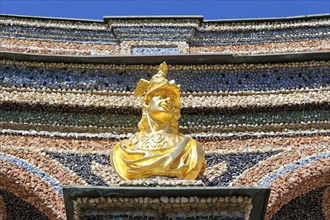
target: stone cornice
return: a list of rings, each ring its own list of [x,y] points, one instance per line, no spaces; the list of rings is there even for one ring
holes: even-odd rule
[[[170,64],[229,64],[252,63],[276,63],[299,62],[309,61],[313,60],[318,61],[326,61],[330,60],[330,51],[309,53],[289,53],[265,55],[237,55],[216,53],[212,54],[193,54],[171,55],[155,55],[151,56],[147,55],[141,55],[133,56],[129,55],[107,56],[76,56],[54,55],[42,55],[22,53],[4,52],[0,52],[0,59],[5,59],[17,61],[46,62],[76,63],[105,64],[126,64],[130,65],[135,64],[145,64],[156,65],[164,61]]]

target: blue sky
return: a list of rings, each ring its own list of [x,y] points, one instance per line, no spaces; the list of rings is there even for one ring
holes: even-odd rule
[[[150,0],[146,1],[134,0],[106,0],[100,1],[62,0],[52,1],[48,0],[38,1],[24,0],[26,1],[12,0],[0,0],[0,14],[9,14],[52,17],[78,18],[102,20],[104,16],[116,16],[171,15],[199,15],[204,16],[204,20],[243,18],[283,17],[305,15],[330,13],[330,0],[258,0],[254,1],[246,0],[169,0]]]

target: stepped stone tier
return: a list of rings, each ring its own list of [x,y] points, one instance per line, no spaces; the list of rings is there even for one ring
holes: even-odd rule
[[[263,19],[204,21],[202,17],[104,17],[103,21],[77,20],[6,15],[0,15],[0,218],[5,219],[66,219],[62,187],[73,185],[83,186],[154,185],[163,186],[190,185],[214,187],[232,186],[239,187],[258,186],[271,188],[265,219],[330,219],[330,213],[330,14],[300,17]],[[164,60],[169,66],[168,80],[174,79],[181,87],[181,114],[179,132],[195,139],[203,144],[206,154],[206,170],[203,176],[194,182],[173,179],[139,180],[127,183],[116,176],[109,162],[110,151],[118,141],[131,137],[136,132],[141,113],[141,99],[133,99],[133,92],[139,79],[150,79]]]

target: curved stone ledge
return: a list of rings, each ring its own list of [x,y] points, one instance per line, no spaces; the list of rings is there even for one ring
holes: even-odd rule
[[[102,64],[114,64],[129,65],[140,64],[157,65],[165,60],[169,64],[240,64],[245,63],[249,64],[268,63],[298,62],[311,61],[321,61],[330,60],[330,52],[326,51],[327,52],[312,52],[279,54],[257,55],[242,55],[220,54],[193,54],[171,55],[155,55],[151,56],[147,55],[125,56],[126,55],[100,56],[87,56],[43,55],[9,52],[0,52],[0,59],[6,59],[18,61],[43,62],[75,63]]]

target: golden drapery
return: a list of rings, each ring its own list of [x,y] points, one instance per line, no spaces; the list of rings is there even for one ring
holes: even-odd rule
[[[157,134],[151,133],[139,132],[129,139],[117,143],[110,155],[110,160],[114,169],[120,177],[127,180],[143,178],[147,178],[153,176],[159,176],[178,177],[190,180],[195,179],[205,171],[205,153],[200,143],[191,138],[180,135],[176,135],[163,133]]]

